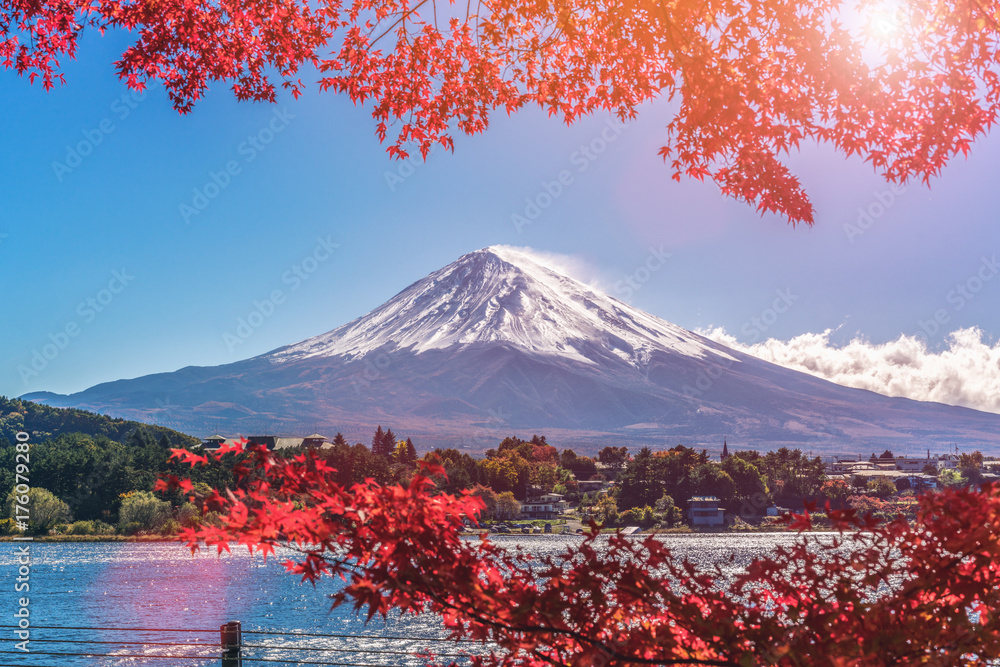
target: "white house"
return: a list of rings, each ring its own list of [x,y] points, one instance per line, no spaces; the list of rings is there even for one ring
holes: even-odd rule
[[[725,524],[725,510],[719,506],[720,501],[717,497],[711,496],[705,497],[692,497],[689,502],[689,516],[692,526],[720,526]]]
[[[567,504],[564,500],[561,494],[550,493],[534,498],[527,498],[521,506],[521,519],[552,519],[556,518],[567,508]]]

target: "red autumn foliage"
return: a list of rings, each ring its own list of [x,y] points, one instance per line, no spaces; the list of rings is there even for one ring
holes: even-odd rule
[[[451,148],[453,131],[475,134],[488,128],[490,114],[536,104],[569,123],[600,110],[633,119],[640,105],[661,96],[676,101],[661,154],[674,175],[713,179],[725,194],[787,217],[791,222],[813,222],[813,206],[782,158],[806,140],[829,143],[846,155],[860,155],[891,181],[929,180],[956,154],[965,154],[996,120],[1000,93],[998,5],[980,0],[922,0],[909,2],[821,0],[632,0],[620,4],[593,0],[485,0],[463,3],[409,0],[15,0],[4,3],[0,32],[0,61],[48,87],[61,77],[60,58],[74,57],[82,30],[129,30],[136,39],[116,64],[120,77],[133,89],[159,80],[180,112],[187,112],[213,82],[228,82],[239,100],[275,100],[274,76],[297,97],[302,92],[301,69],[315,66],[320,72],[319,88],[345,93],[356,103],[369,103],[380,140],[395,134],[389,152],[403,157],[414,146],[424,155],[436,143]]]
[[[286,460],[259,446],[248,451],[236,489],[211,497],[211,508],[222,510],[222,525],[186,530],[182,537],[194,551],[202,545],[228,551],[230,544],[243,544],[268,556],[280,545],[290,545],[300,554],[284,566],[309,582],[327,575],[345,580],[333,604],[351,603],[371,616],[390,612],[439,614],[451,638],[493,641],[497,648],[473,661],[477,667],[651,665],[984,665],[1000,656],[1000,489],[950,490],[922,495],[917,520],[912,525],[900,519],[883,524],[850,510],[826,509],[839,535],[822,539],[807,536],[734,574],[718,566],[708,572],[678,558],[654,535],[640,541],[619,535],[584,538],[559,557],[534,557],[500,548],[485,537],[474,541],[458,536],[463,517],[473,517],[483,505],[474,495],[435,495],[431,476],[444,474],[440,466],[424,464],[408,488],[379,486],[371,481],[345,489],[334,482],[333,471],[313,452]],[[803,530],[811,526],[808,512],[785,521]],[[180,482],[168,476],[162,486],[168,490]],[[173,456],[188,459],[180,449]]]

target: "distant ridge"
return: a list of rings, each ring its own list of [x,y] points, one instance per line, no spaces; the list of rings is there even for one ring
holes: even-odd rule
[[[819,453],[856,453],[887,449],[899,453],[978,448],[985,453],[1000,453],[1000,415],[957,407],[890,397],[838,385],[743,354],[635,308],[554,270],[530,251],[494,245],[468,254],[414,283],[366,315],[329,332],[244,361],[213,367],[198,367],[102,384],[69,396],[32,394],[50,405],[73,406],[166,425],[203,436],[218,431],[248,435],[341,431],[351,442],[367,442],[376,423],[412,436],[420,448],[448,445],[483,451],[507,435],[547,434],[549,441],[584,451],[606,444],[669,446],[680,444],[718,450],[727,439],[731,449],[797,447]]]
[[[0,396],[0,438],[13,443],[18,432],[27,432],[33,441],[37,442],[70,433],[82,433],[88,435],[101,435],[120,442],[125,442],[128,436],[138,428],[144,428],[153,438],[158,440],[165,435],[172,444],[179,447],[199,443],[196,438],[165,427],[112,417],[74,408],[58,408],[27,400],[11,399]]]

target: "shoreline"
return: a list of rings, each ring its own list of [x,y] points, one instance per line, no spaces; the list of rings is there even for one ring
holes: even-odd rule
[[[30,541],[20,536],[6,535],[0,537],[0,542],[12,542],[24,543],[29,541],[35,543],[44,542],[165,542],[174,542],[184,544],[178,540],[169,537],[148,535],[127,536],[117,535],[51,535],[33,536]],[[15,540],[15,537],[21,538]]]
[[[132,536],[112,535],[45,535],[33,537],[30,541],[36,543],[42,542],[59,543],[75,542],[94,543],[128,542],[154,543],[158,542],[186,544],[179,539],[160,535],[136,535]],[[781,528],[753,529],[707,529],[675,528],[667,529],[653,528],[634,532],[630,536],[669,535],[738,535],[761,534],[798,534],[798,531],[785,530]],[[589,535],[589,530],[582,533],[568,532],[536,533],[523,533],[519,531],[505,532],[467,530],[458,533],[462,536],[477,537],[484,532],[490,537],[530,537],[534,538],[555,537],[585,537]],[[14,539],[22,536],[6,535],[0,537],[0,543],[22,543],[30,540]],[[816,527],[804,533],[828,533],[835,532],[826,527]],[[616,529],[602,529],[600,534],[614,534]]]

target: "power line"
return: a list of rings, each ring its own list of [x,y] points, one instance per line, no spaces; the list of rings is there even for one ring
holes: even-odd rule
[[[466,639],[454,639],[442,638],[390,636],[339,634],[306,633],[300,632],[284,632],[264,631],[242,630],[243,634],[316,637],[346,638],[355,639],[378,639],[408,641],[444,642],[449,643],[483,643],[478,640]]]
[[[248,649],[333,652],[348,653],[367,653],[383,655],[421,656],[420,652],[414,651],[401,651],[381,649],[351,649],[328,647],[320,647],[285,645],[240,644],[242,649]],[[95,644],[121,646],[131,645],[146,646],[167,646],[220,648],[220,643],[189,643],[142,641],[115,641],[80,639],[45,639],[31,640],[40,643],[54,643]],[[433,653],[434,657],[472,657],[468,653]]]
[[[280,636],[337,638],[435,642],[446,643],[471,643],[482,644],[480,640],[425,637],[415,636],[367,635],[328,633],[283,632],[254,630],[242,630],[242,634],[251,634]],[[150,632],[191,633],[213,634],[219,631],[215,629],[207,630],[148,628],[107,627],[64,626],[43,626],[31,625],[32,629],[57,630],[85,630],[108,631]],[[15,625],[0,625],[0,628],[20,628]]]
[[[216,662],[220,659],[217,655],[207,656],[183,655],[141,654],[114,654],[71,652],[62,652],[40,651],[32,650],[30,655],[65,656],[89,657],[126,658],[179,659]],[[15,654],[23,656],[26,654],[20,651],[0,651],[0,654]]]
[[[265,645],[245,644],[241,644],[241,648],[266,649],[272,650],[275,649],[299,651],[313,651],[330,652],[353,653],[368,653],[382,655],[401,655],[418,657],[422,655],[419,652],[409,651],[399,651],[379,649],[347,649],[320,647],[302,647],[283,645],[271,646]],[[471,654],[463,653],[434,653],[433,657],[471,657]]]
[[[62,626],[42,626],[32,625],[31,629],[72,630],[100,630],[119,631],[142,632],[185,632],[209,634],[218,633],[217,629],[206,630],[178,629],[146,628],[105,627]],[[0,628],[17,628],[20,626],[12,625],[0,625]]]
[[[242,662],[258,662],[284,664],[333,666],[340,667],[397,667],[392,665],[380,664],[353,663],[331,662],[322,662],[295,660],[280,660],[261,658],[253,658],[241,657]]]
[[[45,643],[63,643],[86,644],[123,645],[141,645],[193,647],[205,647],[218,649],[221,645],[217,642],[213,643],[188,643],[166,642],[144,641],[108,641],[84,639],[33,639],[32,642]]]
[[[90,657],[117,658],[172,659],[178,659],[216,662],[220,660],[218,656],[163,655],[151,654],[112,654],[72,652],[58,652],[36,651],[32,650],[31,655]],[[279,660],[263,658],[253,658],[241,657],[242,662],[258,662],[276,664],[301,664],[342,667],[395,667],[391,665],[364,663],[325,662],[295,660]],[[18,651],[0,651],[0,654],[12,654],[25,655]]]

